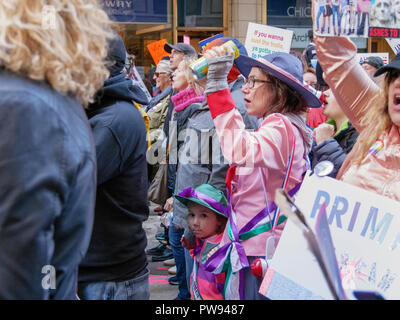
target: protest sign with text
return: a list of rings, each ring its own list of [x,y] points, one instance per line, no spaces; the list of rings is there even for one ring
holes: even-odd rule
[[[253,58],[259,58],[271,53],[278,52],[284,52],[289,53],[291,46],[292,39],[293,35],[293,31],[291,30],[282,29],[265,25],[253,23],[248,24],[247,34],[245,42],[245,47],[247,51],[249,56]]]
[[[314,0],[313,5],[313,13],[314,33],[318,35],[329,36],[373,37],[386,38],[400,38],[400,2],[396,0],[361,0],[355,1],[327,0]]]
[[[315,228],[318,214],[321,206],[326,204],[326,213],[342,281],[342,285],[345,290],[366,290],[379,291],[386,299],[400,299],[400,261],[398,257],[400,250],[400,203],[390,199],[328,177],[321,178],[315,175],[306,177],[295,201],[296,205],[304,214],[308,224],[311,228]],[[261,293],[272,299],[329,299],[333,298],[323,274],[300,229],[290,219],[286,225],[273,258],[268,269],[260,289]]]

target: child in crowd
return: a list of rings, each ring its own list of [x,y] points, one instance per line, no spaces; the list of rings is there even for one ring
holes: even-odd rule
[[[204,184],[194,189],[190,187],[185,189],[180,193],[174,197],[184,204],[188,209],[188,214],[187,218],[189,227],[196,237],[196,247],[191,250],[191,254],[194,259],[193,271],[191,275],[190,287],[191,297],[194,300],[224,300],[223,293],[225,278],[225,273],[215,274],[206,271],[207,261],[218,248],[225,228],[228,217],[228,212],[227,201],[223,193],[209,184]],[[183,247],[189,249],[190,245],[183,234],[181,242]]]

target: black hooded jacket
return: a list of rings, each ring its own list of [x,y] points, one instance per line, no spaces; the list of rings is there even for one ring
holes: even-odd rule
[[[147,171],[146,152],[147,148],[146,131],[143,119],[139,112],[133,105],[132,101],[147,105],[147,98],[140,88],[134,87],[131,80],[125,78],[125,74],[121,73],[108,79],[97,95],[96,102],[89,107],[88,112],[89,121],[92,128],[96,149],[98,181],[94,225],[91,240],[88,251],[80,266],[79,277],[79,282],[116,281],[123,281],[131,279],[143,271],[147,264],[145,249],[147,244],[146,235],[141,223],[148,219],[149,211],[147,197]]]

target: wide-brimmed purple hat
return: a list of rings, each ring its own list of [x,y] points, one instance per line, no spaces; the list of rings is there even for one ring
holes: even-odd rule
[[[303,85],[303,69],[301,61],[296,57],[290,54],[281,52],[276,52],[256,59],[245,56],[239,56],[235,61],[236,64],[240,72],[247,78],[252,68],[257,67],[261,69],[282,81],[299,93],[310,108],[317,108],[321,106],[321,101],[310,91]]]

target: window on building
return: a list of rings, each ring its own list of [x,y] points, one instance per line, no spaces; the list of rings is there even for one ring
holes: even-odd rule
[[[178,0],[178,27],[223,27],[223,0]]]
[[[287,29],[294,31],[292,43],[292,49],[299,51],[304,49],[310,41],[308,37],[308,30],[312,29],[312,0],[283,0],[279,1],[271,0],[267,1],[267,24],[271,26]],[[356,44],[360,52],[367,50],[367,42],[365,38],[351,38]]]

